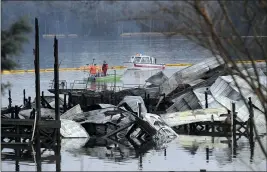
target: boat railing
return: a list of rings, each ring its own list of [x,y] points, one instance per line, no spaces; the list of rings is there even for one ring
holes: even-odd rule
[[[111,85],[110,87],[109,85],[109,90],[113,90],[115,92],[123,90],[123,87],[121,86],[117,86]]]
[[[59,88],[62,89],[67,89],[67,86],[68,84],[66,80],[59,80]],[[52,90],[54,87],[54,80],[50,80],[51,82],[50,81],[49,86]]]
[[[117,92],[115,91],[120,91],[125,89],[138,88],[144,88],[145,85],[143,84],[122,84],[122,86],[117,86],[113,85],[109,86],[109,89],[114,91]]]
[[[122,88],[144,88],[145,85],[143,84],[123,84]]]
[[[74,82],[72,83],[70,83],[70,88],[73,89],[74,89],[74,86],[77,85],[85,85],[84,89],[88,88],[87,87],[87,84],[88,82],[84,80],[74,80]]]

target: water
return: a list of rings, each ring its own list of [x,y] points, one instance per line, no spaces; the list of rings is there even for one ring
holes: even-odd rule
[[[211,55],[208,51],[182,38],[176,38],[170,39],[159,38],[157,39],[138,39],[122,38],[121,40],[111,41],[113,40],[99,41],[78,41],[74,39],[70,40],[59,39],[59,57],[60,67],[78,67],[82,66],[86,64],[91,64],[94,58],[97,64],[102,64],[105,59],[109,65],[123,65],[123,63],[129,60],[130,56],[134,55],[137,53],[141,53],[152,56],[157,58],[157,63],[167,63],[190,62],[196,62],[202,59]],[[53,40],[47,40],[40,43],[40,68],[53,68]],[[20,68],[25,69],[33,69],[34,67],[32,50],[23,56],[18,58],[17,60],[20,65]],[[28,49],[24,51],[28,51]]]
[[[253,160],[251,160],[251,150],[248,140],[244,137],[238,140],[238,145],[236,158],[234,158],[231,146],[227,142],[227,138],[222,137],[213,139],[210,137],[180,135],[179,138],[161,148],[154,147],[152,146],[141,152],[141,156],[137,156],[139,150],[129,149],[117,144],[120,149],[115,149],[113,144],[111,144],[111,150],[104,146],[95,145],[90,148],[82,147],[77,147],[79,144],[68,143],[72,140],[63,140],[61,152],[61,171],[72,171],[76,170],[87,171],[144,171],[155,170],[198,171],[201,169],[205,169],[209,171],[249,171],[253,169],[262,171],[266,170],[266,160],[262,154],[257,143],[255,144]],[[75,44],[76,50],[73,54],[71,49],[65,48],[60,48],[60,55],[61,67],[78,67],[90,62],[94,57],[99,64],[106,59],[110,65],[121,65],[122,61],[127,61],[129,56],[138,52],[151,55],[157,58],[159,63],[196,62],[211,55],[208,52],[196,47],[191,43],[183,39],[176,39],[166,40],[162,39],[150,40],[133,40],[108,41],[95,42],[89,41],[79,42]],[[35,88],[34,84],[35,80],[34,73],[27,73],[29,74],[2,75],[2,82],[8,82],[12,83],[12,100],[14,105],[22,103],[23,96],[22,92],[25,88],[27,96],[35,97]],[[132,84],[144,84],[145,79],[158,71],[151,71],[149,72],[127,72],[121,83],[116,83],[116,85],[125,86],[129,86]],[[68,72],[60,72],[60,80],[67,80],[68,84],[73,80],[82,79],[87,75],[84,72],[74,71]],[[41,68],[53,68],[53,53],[46,52],[40,55],[41,61]],[[41,73],[41,91],[45,91],[45,96],[50,94],[47,90],[49,83],[53,78],[53,72],[49,73]],[[33,58],[31,54],[26,54],[20,58],[20,67],[24,69],[33,69]],[[19,167],[20,171],[35,171],[36,169],[34,162],[19,162]],[[3,171],[15,171],[15,160],[6,160],[1,162]],[[42,162],[42,171],[55,171],[55,162]],[[172,73],[182,68],[169,68],[164,71],[169,77]],[[8,106],[7,94],[2,97],[2,106]],[[119,75],[125,71],[119,70],[117,72]],[[43,156],[51,154],[51,152],[46,152]],[[207,148],[208,148],[209,156],[207,161]],[[62,47],[69,45],[65,42]],[[115,83],[108,83],[109,86]],[[81,141],[81,145],[86,143]]]

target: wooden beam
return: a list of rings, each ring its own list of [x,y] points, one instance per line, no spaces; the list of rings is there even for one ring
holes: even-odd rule
[[[28,149],[26,148],[30,149],[31,147],[29,143],[16,143],[18,142],[13,143],[9,143],[1,142],[1,148],[3,149],[4,148],[19,149]]]
[[[1,123],[2,125],[6,125],[23,126],[33,126],[34,124],[34,119],[22,119],[24,120],[18,119],[1,119]],[[60,121],[50,120],[43,120],[39,121],[39,122],[38,126],[42,128],[61,128],[61,124]]]
[[[107,138],[125,129],[131,126],[134,122],[129,122],[131,123],[128,123],[121,127],[116,130],[113,131],[104,136],[103,137],[103,138]]]

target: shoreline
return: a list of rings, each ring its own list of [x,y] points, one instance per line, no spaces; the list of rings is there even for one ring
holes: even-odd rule
[[[129,33],[124,33],[120,34],[120,37],[131,37],[146,36],[161,37],[167,37],[169,35],[175,36],[175,37],[179,36],[183,36],[179,34],[175,34],[175,32],[127,32]]]
[[[18,69],[16,70],[7,70],[1,71],[2,76],[3,75],[8,74],[14,74],[29,73],[33,73],[36,71],[33,69]],[[59,68],[59,71],[81,71],[85,70],[85,66],[79,66],[81,67],[67,68]],[[166,66],[171,67],[191,66],[194,64],[190,63],[174,63],[172,64],[165,64]],[[108,69],[112,69],[121,70],[126,68],[125,66],[121,66],[117,65],[119,66],[112,66]],[[53,72],[54,70],[54,68],[48,68],[44,69],[40,69],[40,72]],[[251,61],[247,61],[243,60],[245,61],[238,61],[235,63],[239,63],[249,64],[253,63]],[[262,60],[256,60],[253,62],[257,63],[263,63],[266,61]]]

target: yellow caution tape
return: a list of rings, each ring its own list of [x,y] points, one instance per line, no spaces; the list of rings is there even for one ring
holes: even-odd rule
[[[177,64],[167,64],[165,65],[171,67],[175,67],[178,66],[176,67],[181,66],[192,66],[194,64],[186,63],[179,63]]]
[[[18,74],[29,73],[33,73],[36,71],[33,69],[29,69],[31,70],[5,70],[0,73],[3,74]],[[59,71],[79,71],[88,70],[88,66],[80,66],[82,67],[72,68],[59,68]],[[178,63],[176,64],[165,64],[166,66],[171,67],[189,66],[190,66],[194,65],[190,63]],[[113,67],[109,67],[109,69],[113,69],[120,70],[126,68],[125,66],[111,66]],[[40,69],[40,72],[52,72],[55,70],[52,68],[49,68],[45,69]],[[237,61],[237,63],[251,63],[251,61]],[[265,60],[255,60],[254,62],[258,63],[265,62]]]

